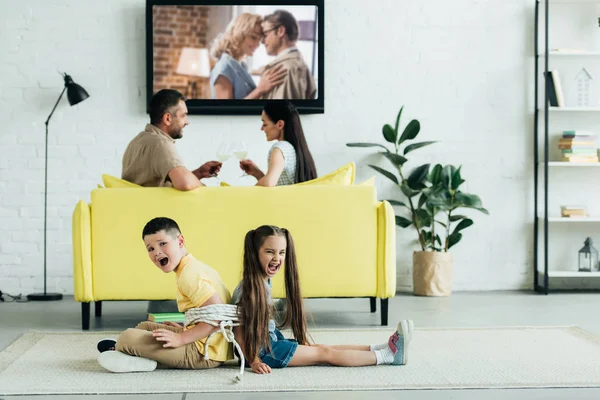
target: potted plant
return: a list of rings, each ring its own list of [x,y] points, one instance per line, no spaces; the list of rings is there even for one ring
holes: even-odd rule
[[[403,200],[386,200],[392,205],[401,208],[405,216],[395,215],[396,225],[405,228],[415,229],[420,250],[413,253],[413,277],[414,293],[418,295],[439,296],[446,296],[451,294],[453,259],[449,250],[462,239],[462,231],[473,224],[473,220],[464,215],[458,214],[459,209],[470,208],[488,214],[477,195],[462,192],[459,188],[465,181],[461,178],[461,167],[424,164],[413,169],[409,174],[405,174],[403,167],[407,161],[406,154],[437,142],[433,141],[412,142],[420,133],[420,122],[414,119],[410,121],[399,136],[399,128],[403,107],[398,112],[394,128],[386,123],[382,129],[384,140],[392,145],[391,151],[387,146],[377,143],[347,143],[347,147],[375,147],[394,167],[394,173],[374,165],[369,166],[393,182],[404,196]]]

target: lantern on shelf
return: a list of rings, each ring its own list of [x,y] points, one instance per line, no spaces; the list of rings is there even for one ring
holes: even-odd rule
[[[598,252],[593,245],[592,239],[589,237],[584,241],[584,246],[579,252],[579,272],[590,272],[598,269]]]

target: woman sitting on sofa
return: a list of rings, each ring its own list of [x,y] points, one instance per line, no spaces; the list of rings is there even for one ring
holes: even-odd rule
[[[240,168],[257,179],[256,186],[280,186],[296,184],[317,178],[316,166],[307,144],[303,131],[298,112],[292,103],[288,101],[273,101],[265,103],[262,113],[262,125],[261,130],[265,131],[267,141],[277,141],[271,148],[268,154],[268,169],[264,174],[252,160],[240,160]]]

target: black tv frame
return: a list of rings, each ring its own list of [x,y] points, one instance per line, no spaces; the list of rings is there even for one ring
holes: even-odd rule
[[[324,67],[324,48],[325,44],[324,27],[324,0],[197,0],[146,0],[146,87],[147,91],[146,106],[150,103],[153,93],[153,81],[154,77],[152,7],[156,5],[220,6],[243,5],[255,5],[260,6],[279,5],[283,8],[289,6],[316,6],[317,8],[319,45],[317,50],[318,54],[318,62],[317,66],[319,79],[316,83],[318,91],[318,99],[307,99],[290,100],[301,114],[317,114],[324,113],[324,84],[325,80]],[[186,103],[189,114],[204,115],[256,115],[261,113],[265,100],[237,100],[189,99]]]

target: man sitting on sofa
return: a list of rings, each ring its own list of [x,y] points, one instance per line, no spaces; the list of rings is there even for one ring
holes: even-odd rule
[[[204,185],[200,179],[217,175],[223,163],[216,161],[209,161],[193,171],[188,170],[185,166],[175,147],[175,140],[183,137],[182,130],[188,123],[187,116],[188,112],[184,96],[176,90],[170,89],[159,90],[152,98],[148,110],[150,117],[150,123],[129,144],[124,153],[122,164],[122,179],[142,186],[149,187],[171,186],[179,190],[188,191]]]
[[[188,123],[187,116],[188,112],[184,96],[176,90],[170,89],[163,89],[154,94],[148,108],[150,123],[129,144],[125,151],[122,162],[122,179],[146,187],[156,187],[169,186],[182,191],[188,191],[204,185],[199,179],[217,175],[223,163],[216,161],[210,161],[193,171],[189,171],[185,166],[175,147],[175,140],[182,138],[182,130]],[[177,312],[177,306],[176,301],[149,301],[148,312],[158,313],[165,312]]]

